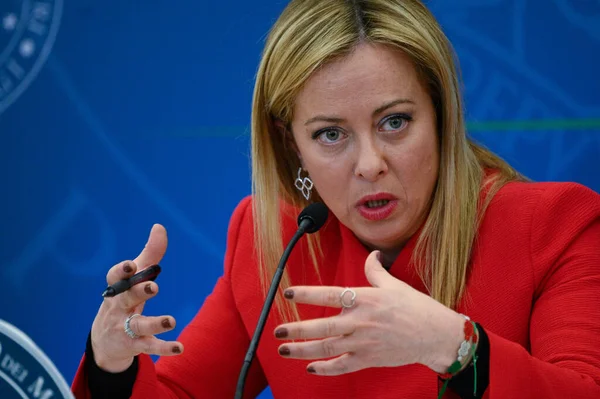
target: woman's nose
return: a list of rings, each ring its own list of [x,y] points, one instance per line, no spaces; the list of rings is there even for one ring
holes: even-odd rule
[[[355,166],[355,175],[368,181],[376,181],[388,172],[388,166],[386,158],[382,149],[372,140],[365,140],[365,142],[361,143]]]

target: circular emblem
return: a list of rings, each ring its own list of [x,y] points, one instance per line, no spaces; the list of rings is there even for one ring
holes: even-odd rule
[[[0,398],[8,399],[74,399],[69,385],[53,363],[47,356],[25,333],[6,321],[0,319],[0,346],[2,350],[0,360]]]
[[[10,1],[0,1],[0,114],[17,99],[20,94],[28,87],[38,74],[49,54],[57,34],[62,13],[63,0],[12,0]]]

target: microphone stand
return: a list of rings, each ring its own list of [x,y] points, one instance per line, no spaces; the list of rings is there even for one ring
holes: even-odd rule
[[[260,315],[256,329],[249,346],[239,377],[237,385],[235,399],[242,399],[246,378],[260,340],[269,313],[283,274],[289,255],[297,242],[306,232],[309,227],[313,222],[309,219],[305,219],[301,221],[298,229],[286,248],[281,258],[272,280],[270,288],[267,295],[266,300]]]

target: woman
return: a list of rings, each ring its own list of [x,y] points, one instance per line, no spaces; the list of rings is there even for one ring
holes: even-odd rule
[[[224,274],[194,320],[183,331],[177,342],[163,342],[154,336],[175,327],[174,318],[141,316],[145,301],[157,295],[157,283],[142,284],[117,297],[104,300],[93,324],[87,349],[72,388],[78,397],[233,398],[237,377],[283,245],[295,233],[298,211],[310,202],[323,201],[330,210],[330,217],[317,236],[300,242],[290,258],[280,292],[265,331],[246,383],[245,397],[254,397],[268,385],[276,398],[433,398],[437,396],[507,398],[597,398],[600,394],[600,306],[596,298],[600,288],[600,195],[576,184],[529,183],[501,159],[466,139],[458,81],[449,44],[430,12],[418,0],[295,0],[290,3],[270,32],[257,77],[252,116],[253,196],[240,202],[230,221]],[[109,285],[161,260],[166,248],[166,231],[156,225],[143,252],[133,261],[122,262],[108,271]],[[162,355],[155,366],[148,354]]]

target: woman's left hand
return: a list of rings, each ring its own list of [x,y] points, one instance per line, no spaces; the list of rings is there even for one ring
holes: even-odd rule
[[[330,359],[312,362],[307,368],[308,372],[320,375],[339,375],[373,367],[392,367],[420,363],[442,374],[456,360],[458,347],[464,338],[463,328],[465,321],[464,317],[392,276],[386,271],[378,260],[379,252],[374,250],[365,261],[365,274],[372,287],[352,288],[356,295],[353,306],[332,317],[288,323],[278,326],[275,331],[275,336],[280,339],[291,340],[309,340],[304,342],[289,342],[279,346],[279,352],[283,357],[298,359]],[[286,298],[304,304],[342,308],[341,297],[344,287],[294,286],[285,290]],[[344,303],[350,303],[351,293],[344,293]]]

